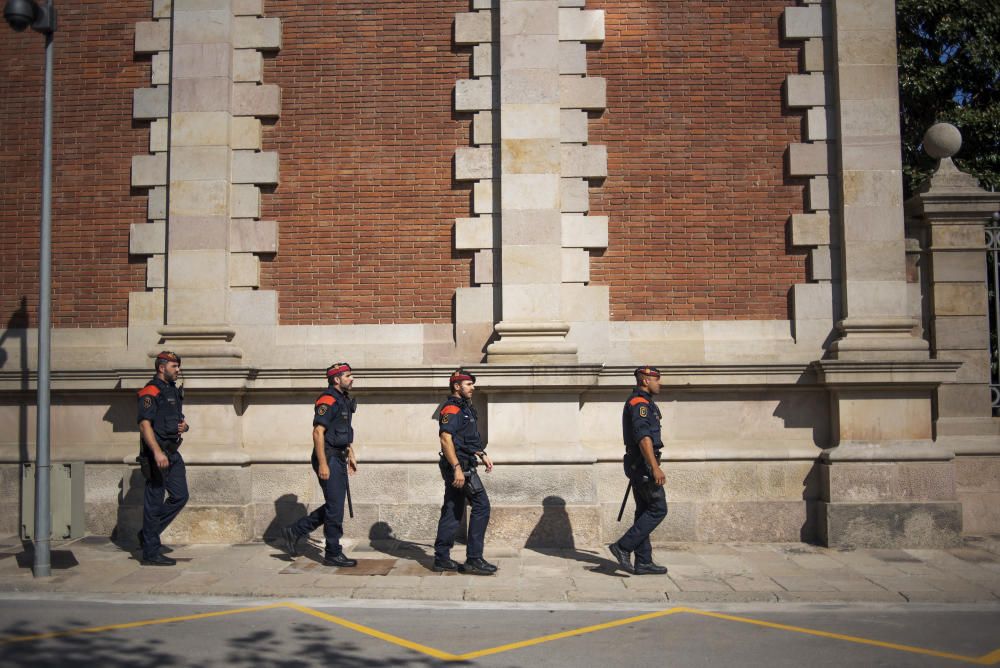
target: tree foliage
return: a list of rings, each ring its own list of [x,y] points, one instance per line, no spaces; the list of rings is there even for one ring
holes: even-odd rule
[[[954,160],[961,169],[976,176],[984,187],[1000,190],[1000,2],[996,0],[896,0],[904,184],[908,194],[930,175],[936,162],[921,150],[921,139],[925,131],[936,122],[949,122],[960,129],[964,144]]]

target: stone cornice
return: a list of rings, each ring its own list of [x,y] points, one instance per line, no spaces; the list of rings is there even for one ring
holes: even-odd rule
[[[924,386],[936,386],[942,383],[954,380],[955,375],[962,363],[953,361],[929,359],[925,360],[873,361],[839,360],[821,360],[812,363],[819,384],[834,387],[862,386],[867,387],[895,385]]]

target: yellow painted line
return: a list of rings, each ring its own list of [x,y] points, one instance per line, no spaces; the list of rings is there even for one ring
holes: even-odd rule
[[[292,603],[284,603],[283,606],[338,625],[381,640],[399,646],[442,660],[450,661],[463,659],[463,657],[421,644],[359,624],[350,621],[342,618]]]
[[[600,624],[583,627],[576,629],[534,638],[495,647],[466,653],[453,657],[457,660],[465,660],[474,659],[503,652],[527,647],[562,639],[631,624],[682,612],[682,608],[673,608],[645,614]]]
[[[0,645],[4,645],[22,642],[110,631],[196,620],[253,612],[283,607],[282,603],[265,605],[190,615],[154,619],[132,622],[44,633],[4,638],[0,638]]]
[[[684,609],[684,612],[700,616],[716,618],[780,630],[788,631],[872,646],[970,663],[985,665],[991,665],[1000,659],[1000,649],[982,657],[975,657],[870,639],[777,623],[694,609]]]

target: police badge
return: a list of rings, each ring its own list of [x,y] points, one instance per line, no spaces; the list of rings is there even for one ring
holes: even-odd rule
[[[641,406],[639,409],[639,415],[644,418],[648,416],[648,407],[646,406]]]
[[[317,406],[317,414],[321,416],[326,414],[328,407],[326,404],[321,404]]]
[[[147,395],[148,396],[144,396],[143,400],[143,404],[144,408],[148,409],[152,407],[152,397]]]

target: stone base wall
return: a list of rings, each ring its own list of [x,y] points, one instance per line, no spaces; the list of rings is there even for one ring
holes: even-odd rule
[[[962,515],[964,531],[970,534],[979,534],[1000,533],[1000,454],[991,456],[961,456],[955,459],[955,472],[957,499],[962,503]]]

